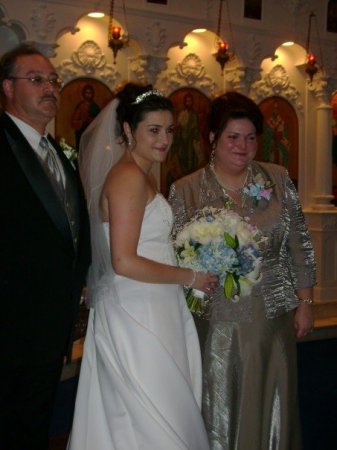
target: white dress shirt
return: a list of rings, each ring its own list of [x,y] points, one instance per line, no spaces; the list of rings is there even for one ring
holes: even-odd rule
[[[44,155],[42,154],[43,150],[39,147],[40,141],[42,136],[44,136],[48,139],[46,134],[42,135],[36,130],[25,122],[13,115],[7,112],[6,112],[9,116],[14,122],[20,130],[37,155],[42,159]],[[48,140],[50,148],[51,148],[55,156],[57,164],[59,168],[61,175],[63,184],[65,187],[65,176],[62,164],[58,155],[51,142]]]

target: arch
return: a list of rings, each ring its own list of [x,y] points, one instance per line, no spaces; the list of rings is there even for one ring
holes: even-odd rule
[[[86,16],[81,18],[76,25],[80,30],[74,34],[68,32],[59,37],[57,41],[58,51],[54,63],[63,79],[67,82],[82,77],[96,78],[105,83],[110,89],[115,89],[123,79],[127,79],[130,70],[132,56],[136,53],[136,43],[130,39],[127,46],[119,51],[115,63],[112,50],[108,45],[107,33],[108,21],[106,17],[100,19],[96,19]]]

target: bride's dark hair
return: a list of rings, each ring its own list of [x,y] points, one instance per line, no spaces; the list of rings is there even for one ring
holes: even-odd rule
[[[123,130],[123,123],[126,122],[129,124],[132,131],[136,129],[138,125],[144,118],[147,113],[155,111],[169,111],[173,113],[173,103],[150,85],[143,86],[132,83],[127,83],[121,91],[116,96],[119,101],[118,106],[116,111],[119,128],[119,134],[124,143],[128,141]]]

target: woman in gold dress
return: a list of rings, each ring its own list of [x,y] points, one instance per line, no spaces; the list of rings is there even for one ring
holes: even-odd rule
[[[210,132],[209,136],[213,151],[210,162],[207,166],[177,181],[171,186],[169,200],[174,210],[177,232],[200,209],[206,206],[220,207],[229,206],[241,215],[250,218],[251,223],[259,228],[268,239],[261,250],[263,258],[261,282],[254,286],[250,295],[242,298],[236,303],[225,299],[222,288],[218,287],[210,302],[209,325],[204,353],[203,413],[212,450],[292,450],[300,448],[300,438],[298,414],[296,356],[296,339],[305,336],[313,327],[312,300],[312,287],[316,284],[314,253],[296,190],[285,168],[274,164],[254,161],[257,148],[257,135],[263,132],[263,117],[257,105],[247,97],[235,92],[230,92],[219,97],[212,102],[209,122]]]

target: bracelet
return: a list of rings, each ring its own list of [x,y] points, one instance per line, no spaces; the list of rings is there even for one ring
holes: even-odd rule
[[[196,280],[197,273],[196,271],[191,269],[193,273],[192,281],[187,285],[185,285],[183,286],[187,289],[190,289]]]
[[[313,304],[313,300],[310,298],[305,298],[303,299],[298,297],[299,304],[300,303],[309,304]]]

